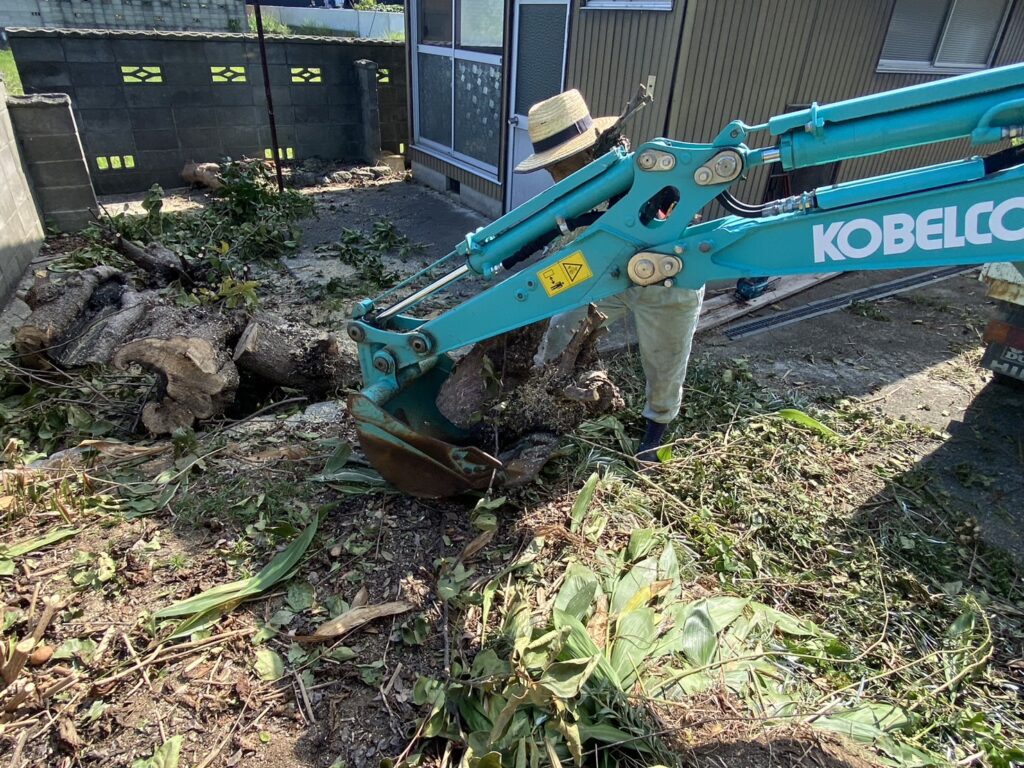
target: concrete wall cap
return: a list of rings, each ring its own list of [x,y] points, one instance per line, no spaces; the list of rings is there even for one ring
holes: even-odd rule
[[[27,95],[7,96],[6,101],[8,107],[22,108],[29,107],[46,107],[66,105],[71,105],[71,99],[69,95],[65,94],[34,94],[32,95]]]
[[[118,30],[10,27],[5,30],[8,37],[41,37],[152,40],[227,41],[246,42],[258,42],[258,35],[251,33],[204,32],[136,30]],[[405,41],[368,38],[296,35],[264,35],[268,42],[310,43],[320,44],[331,43],[340,45],[369,44],[392,47],[404,47]]]

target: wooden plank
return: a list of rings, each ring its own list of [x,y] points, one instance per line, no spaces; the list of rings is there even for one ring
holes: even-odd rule
[[[739,300],[731,293],[719,295],[704,302],[697,330],[698,334],[718,327],[754,311],[774,303],[838,276],[841,273],[828,273],[826,274],[797,276],[781,278],[773,289],[754,299],[746,302]]]

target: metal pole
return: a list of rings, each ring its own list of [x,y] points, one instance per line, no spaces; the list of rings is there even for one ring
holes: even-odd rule
[[[263,77],[274,164],[279,192],[284,192],[284,186],[280,159],[280,155],[269,74],[266,52],[261,6],[259,0],[254,0],[254,8]]]

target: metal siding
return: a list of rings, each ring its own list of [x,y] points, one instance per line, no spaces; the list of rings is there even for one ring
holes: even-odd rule
[[[755,125],[785,110],[788,104],[835,101],[934,80],[942,75],[885,73],[875,71],[895,0],[790,0],[694,0],[678,1],[672,13],[583,10],[574,7],[569,56],[569,86],[578,87],[588,98],[593,114],[616,113],[635,85],[651,73],[658,75],[657,102],[636,120],[629,133],[636,143],[665,134],[683,141],[709,141],[733,118]],[[842,181],[950,160],[972,153],[966,139],[843,162],[838,179]],[[1024,61],[1024,0],[1014,1],[993,65]],[[733,190],[739,197],[759,203],[766,183],[767,169],[756,169]],[[767,144],[768,134],[754,134],[748,142],[752,147]],[[721,215],[721,209],[713,203],[704,215]],[[668,89],[675,64],[679,63],[674,88]]]
[[[573,2],[567,70],[567,87],[581,89],[593,115],[611,115],[620,113],[624,105],[652,73],[657,77],[655,103],[637,115],[626,131],[635,144],[663,134],[668,105],[668,97],[685,5],[684,0],[677,0],[671,12],[585,9]]]

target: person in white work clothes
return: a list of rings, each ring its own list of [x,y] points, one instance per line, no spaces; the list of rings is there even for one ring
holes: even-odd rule
[[[639,351],[646,380],[645,431],[636,454],[638,461],[657,462],[657,450],[663,443],[668,426],[679,414],[687,367],[704,293],[704,288],[696,290],[653,285],[632,287],[613,297],[597,302],[596,307],[607,317],[606,326],[632,311],[637,329]],[[594,160],[594,151],[602,134],[616,126],[617,116],[592,118],[585,100],[577,90],[571,90],[535,104],[529,111],[528,133],[534,152],[514,168],[517,174],[546,169],[557,183]],[[587,316],[588,309],[584,306],[553,317],[539,350],[537,363],[543,364],[554,360],[566,347]],[[547,246],[549,251],[561,249],[585,229],[580,228]]]

